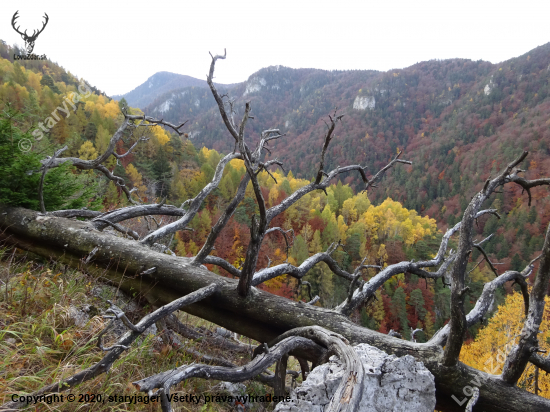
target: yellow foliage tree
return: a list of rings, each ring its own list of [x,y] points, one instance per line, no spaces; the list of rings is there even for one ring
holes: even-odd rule
[[[78,155],[80,159],[87,160],[92,160],[97,158],[98,157],[98,153],[93,144],[91,141],[85,141],[81,146],[79,150],[78,151]]]
[[[374,320],[374,325],[373,329],[378,331],[386,314],[385,311],[381,291],[377,290],[375,293],[376,299],[365,309],[368,316]]]
[[[160,146],[163,146],[170,141],[170,137],[169,136],[163,128],[159,126],[155,126],[151,128],[151,131],[154,137]]]
[[[142,180],[142,176],[134,166],[130,163],[126,168],[126,172],[130,179],[133,185],[137,190],[138,191],[138,195],[140,198],[144,196],[145,196],[147,189]]]
[[[478,335],[473,343],[464,346],[460,356],[460,360],[470,366],[491,374],[500,374],[504,365],[506,356],[518,341],[523,325],[525,315],[523,298],[521,293],[517,292],[507,296],[503,305],[499,306],[498,310],[490,320],[487,326],[479,331]],[[546,297],[545,304],[545,311],[542,323],[539,329],[541,332],[538,337],[540,349],[548,351],[550,347],[550,308],[550,298]],[[519,381],[518,386],[534,393],[534,383],[535,365],[529,364]],[[540,390],[539,395],[550,399],[550,377],[545,373],[539,373],[538,384]]]
[[[279,195],[279,191],[276,186],[274,186],[270,189],[268,201],[270,207],[274,205]]]
[[[344,217],[341,215],[339,215],[337,220],[339,236],[340,240],[344,243],[347,238],[347,235],[348,227],[344,221]]]
[[[27,83],[31,89],[33,89],[37,91],[38,95],[41,95],[42,89],[40,82],[42,78],[41,74],[39,73],[35,73],[29,70],[30,71],[27,71],[28,76],[28,80]]]
[[[99,125],[97,131],[95,141],[95,145],[97,148],[98,153],[102,153],[106,152],[108,148],[110,143],[111,135],[108,130],[101,125]],[[111,156],[103,163],[107,168],[111,168],[115,166],[116,162],[115,157]]]
[[[351,197],[353,198],[346,199],[343,204],[342,208],[341,213],[346,223],[349,224],[356,221],[358,216],[357,210],[355,205],[356,203],[357,197]]]

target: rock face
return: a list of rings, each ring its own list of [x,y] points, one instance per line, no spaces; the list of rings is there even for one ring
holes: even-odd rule
[[[261,88],[266,86],[267,84],[266,80],[264,78],[260,77],[253,77],[247,82],[245,93],[244,91],[243,96],[247,96],[245,95],[261,90]]]
[[[409,355],[399,358],[394,355],[389,355],[378,349],[366,344],[361,344],[354,347],[362,360],[365,373],[365,379],[363,387],[363,395],[357,412],[406,412],[410,411],[421,412],[433,412],[436,404],[434,377],[422,364]],[[330,362],[313,369],[303,384],[292,391],[290,401],[278,403],[275,412],[323,412],[325,407],[329,402],[340,382],[343,370],[337,358],[332,356]]]
[[[353,108],[357,110],[364,110],[371,109],[371,110],[375,108],[375,97],[373,96],[357,96],[353,104]]]

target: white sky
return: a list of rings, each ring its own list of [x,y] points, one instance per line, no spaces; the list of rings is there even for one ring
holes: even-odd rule
[[[287,0],[255,1],[228,0],[188,1],[143,0],[43,1],[16,0],[0,2],[0,38],[10,44],[23,44],[21,37],[11,28],[11,17],[19,9],[18,24],[30,34],[40,27],[43,13],[47,12],[51,21],[36,42],[34,54],[42,54],[109,94],[121,94],[130,91],[158,71],[169,71],[204,79],[211,61],[208,52],[221,53],[227,47],[228,59],[217,64],[216,81],[222,83],[242,82],[260,68],[278,64],[295,68],[309,67],[325,69],[365,69],[386,70],[406,67],[424,60],[454,58],[482,59],[495,63],[515,57],[550,41],[550,0],[451,1],[405,0],[324,1]]]

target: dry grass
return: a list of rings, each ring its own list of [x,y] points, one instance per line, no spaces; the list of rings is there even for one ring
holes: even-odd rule
[[[24,395],[67,377],[98,362],[105,355],[96,346],[95,335],[105,327],[105,321],[100,315],[107,307],[104,301],[92,295],[92,289],[98,285],[97,281],[85,273],[60,267],[54,263],[47,265],[39,264],[24,256],[0,249],[0,337],[0,404],[10,401],[12,394]],[[135,342],[112,367],[109,372],[63,393],[73,394],[78,398],[82,394],[100,394],[107,400],[109,396],[140,395],[130,382],[144,378],[155,373],[193,362],[192,357],[160,342],[156,336],[151,335]],[[161,408],[156,404],[107,402],[70,402],[34,405],[28,409],[40,411],[157,411]],[[210,395],[220,393],[219,382],[196,379],[180,383],[171,393],[199,395]],[[212,349],[201,342],[188,342],[195,350],[224,358],[239,365],[251,360],[245,356]],[[233,408],[226,404],[207,404],[173,403],[174,409],[180,411],[229,411]],[[71,311],[89,305],[98,309],[97,315],[90,318],[84,325],[76,326]],[[213,329],[216,325],[183,313],[181,321],[190,325]],[[255,382],[246,382],[246,392],[257,395],[272,393],[272,389]],[[261,409],[272,409],[273,405],[255,405]],[[138,318],[144,315],[146,311],[142,310],[133,316]]]

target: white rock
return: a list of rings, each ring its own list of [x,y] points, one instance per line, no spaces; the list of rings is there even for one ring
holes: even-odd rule
[[[68,309],[68,314],[74,322],[75,326],[80,327],[84,326],[88,321],[89,317],[87,313],[73,305],[71,305]]]
[[[365,343],[355,346],[356,351],[362,360],[365,373],[363,393],[358,412],[406,412],[410,411],[421,412],[433,412],[436,403],[434,377],[424,366],[421,362],[417,362],[412,356],[407,355],[401,358],[386,353]],[[275,409],[276,412],[322,412],[334,394],[343,374],[343,369],[338,359],[333,356],[328,363],[319,366],[312,371],[302,385],[293,390],[290,402],[280,402]]]
[[[170,107],[173,102],[171,98],[163,103],[156,109],[154,110],[157,111],[158,109],[158,112],[163,113],[167,112],[170,108]]]
[[[357,96],[353,104],[353,108],[357,110],[362,110],[371,109],[371,110],[375,108],[375,100],[374,96]]]
[[[264,78],[252,77],[248,82],[244,94],[243,92],[243,96],[247,96],[245,95],[261,90],[261,88],[266,86],[267,82]]]

